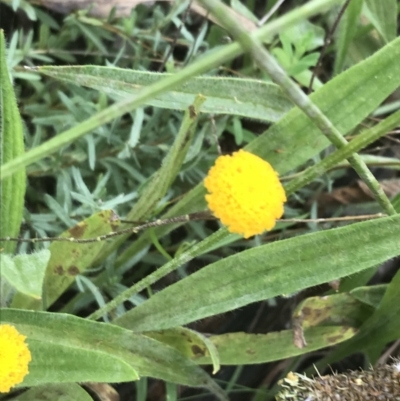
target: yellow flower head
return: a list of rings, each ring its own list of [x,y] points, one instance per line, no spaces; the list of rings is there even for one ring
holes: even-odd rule
[[[270,230],[275,226],[276,222],[284,213],[283,204],[286,200],[286,195],[277,174],[270,164],[261,158],[243,150],[239,150],[230,156],[219,156],[205,179],[204,184],[209,193],[206,197],[209,208],[218,219],[226,226],[230,232],[240,234],[246,238],[261,233],[266,230]]]
[[[24,341],[26,337],[18,332],[15,327],[7,324],[0,325],[0,392],[6,393],[10,391],[11,387],[22,382],[24,378],[29,372],[28,365],[31,360],[31,354],[28,347]]]

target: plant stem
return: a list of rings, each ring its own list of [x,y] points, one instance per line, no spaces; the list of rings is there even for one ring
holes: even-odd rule
[[[220,22],[228,31],[254,59],[260,68],[269,74],[274,82],[279,85],[286,94],[293,102],[297,106],[308,116],[327,138],[339,149],[348,144],[348,142],[339,131],[312,101],[286,73],[276,61],[272,55],[268,52],[257,38],[252,36],[235,21],[226,10],[226,6],[217,0],[199,0]],[[351,165],[368,187],[386,214],[391,215],[397,214],[395,210],[376,179],[358,154],[354,154],[347,159]]]

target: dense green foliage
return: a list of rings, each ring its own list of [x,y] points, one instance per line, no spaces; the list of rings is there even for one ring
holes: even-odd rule
[[[400,43],[397,24],[399,4],[394,0],[352,0],[341,16],[342,0],[291,1],[277,10],[258,32],[248,35],[243,27],[252,28],[277,2],[230,2],[237,15],[212,0],[200,2],[211,9],[213,20],[188,10],[189,2],[142,4],[123,17],[116,8],[102,18],[92,16],[95,9],[59,14],[28,1],[0,1],[0,13],[9,17],[0,32],[1,206],[0,237],[72,237],[83,240],[131,227],[122,219],[142,223],[206,210],[202,181],[221,150],[224,155],[242,147],[269,161],[278,172],[288,195],[284,218],[272,231],[246,240],[230,233],[216,221],[181,221],[86,244],[71,242],[20,242],[16,248],[7,241],[1,241],[0,322],[12,323],[26,336],[33,355],[30,374],[22,385],[35,386],[23,395],[28,399],[42,388],[50,394],[58,389],[69,399],[92,399],[78,387],[64,387],[65,382],[135,382],[136,400],[155,399],[146,377],[165,380],[167,400],[203,399],[204,391],[181,390],[179,386],[203,387],[220,399],[263,401],[274,399],[278,380],[290,370],[311,368],[310,359],[322,372],[329,365],[361,352],[363,359],[343,366],[356,368],[377,362],[390,342],[400,338],[400,300],[398,262],[382,269],[382,263],[398,256],[400,197],[398,193],[399,140],[392,131],[400,124]],[[324,48],[324,39],[340,15],[340,23]],[[322,48],[325,52],[314,76],[310,97],[308,88]],[[225,365],[215,378],[198,365],[211,364],[215,373]],[[222,14],[226,31],[214,21]],[[286,361],[250,368],[245,365],[268,363]],[[326,283],[336,286],[340,282],[336,295]],[[360,214],[379,218],[367,221]],[[92,321],[103,317],[106,323]]]

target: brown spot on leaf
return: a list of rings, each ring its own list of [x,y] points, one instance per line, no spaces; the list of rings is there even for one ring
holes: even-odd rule
[[[205,354],[205,350],[200,347],[197,345],[193,345],[192,344],[191,349],[194,355],[199,356],[204,356]]]
[[[193,119],[197,117],[197,113],[195,107],[192,105],[190,105],[189,108],[189,114],[191,119]]]
[[[118,215],[114,212],[113,211],[111,215],[109,218],[107,223],[109,223],[111,227],[112,231],[117,231],[117,227],[118,228],[120,223],[120,219]]]
[[[81,222],[76,225],[68,230],[68,231],[73,238],[81,238],[84,234],[87,228],[87,223],[83,222]]]
[[[328,339],[328,343],[330,344],[334,344],[341,340],[343,337],[343,335],[338,335],[334,336],[330,336],[326,339]]]
[[[56,266],[54,269],[54,273],[58,275],[62,275],[64,274],[64,270],[62,266],[60,265]]]
[[[359,331],[358,330],[352,327],[343,326],[340,330],[340,334],[335,335],[331,336],[328,336],[327,339],[330,344],[335,344],[340,341],[342,341],[347,332],[350,331],[354,334],[355,334]]]
[[[79,269],[75,266],[70,266],[68,269],[68,274],[72,276],[75,276],[79,274],[80,273]]]
[[[246,353],[250,355],[252,355],[256,354],[256,351],[252,349],[246,349]]]
[[[303,349],[307,344],[304,334],[304,333],[302,325],[303,319],[303,315],[292,319],[293,333],[293,342],[296,347],[300,349]]]

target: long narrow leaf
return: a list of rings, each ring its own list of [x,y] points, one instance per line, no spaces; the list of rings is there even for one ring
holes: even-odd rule
[[[17,104],[6,61],[6,55],[5,40],[3,30],[0,29],[0,166],[24,154],[24,144],[22,123]],[[21,168],[16,174],[3,180],[0,185],[0,237],[16,237],[19,233],[22,217],[24,201],[24,197],[26,189],[26,176],[25,169]],[[3,251],[7,253],[13,253],[15,249],[15,243],[7,242],[5,243],[0,243],[0,248],[4,248]]]
[[[232,333],[210,336],[209,340],[216,347],[222,365],[237,365],[261,363],[274,361],[300,355],[326,347],[332,346],[347,340],[357,332],[353,327],[337,325],[307,328],[304,332],[304,336],[307,342],[307,347],[300,348],[295,345],[293,339],[293,330],[287,330],[264,334]],[[199,364],[212,364],[212,358],[204,343],[193,335],[186,335],[183,327],[145,334],[171,346],[187,357]]]
[[[382,36],[387,43],[392,40],[396,37],[397,23],[398,9],[398,5],[396,0],[387,0],[383,1],[379,0],[365,0],[367,7],[367,16],[371,21],[374,26],[377,30]]]
[[[269,82],[251,79],[244,79],[224,77],[209,77],[205,76],[195,78],[184,84],[176,87],[171,91],[166,92],[148,100],[146,104],[162,108],[182,110],[186,109],[197,94],[202,94],[206,99],[202,109],[202,113],[239,115],[245,117],[274,122],[280,119],[293,105],[276,84]],[[86,66],[44,66],[38,68],[38,72],[60,80],[96,89],[109,95],[118,100],[125,98],[130,95],[138,94],[144,88],[172,74],[166,74],[131,70],[112,67]]]
[[[337,229],[315,233],[280,241],[244,251],[207,266],[199,271],[156,294],[144,303],[114,321],[137,332],[163,329],[189,323],[202,318],[235,309],[250,303],[293,292],[341,278],[363,270],[400,254],[398,245],[400,238],[400,215],[359,223]]]
[[[30,373],[22,385],[38,385],[44,383],[53,383],[69,381],[102,381],[111,382],[136,380],[138,376],[135,371],[141,376],[148,376],[191,386],[203,386],[214,390],[216,385],[204,371],[172,348],[157,341],[110,324],[95,322],[65,314],[25,311],[13,309],[0,309],[2,323],[14,324],[20,332],[27,337],[27,342],[32,353],[32,361],[30,365]]]

